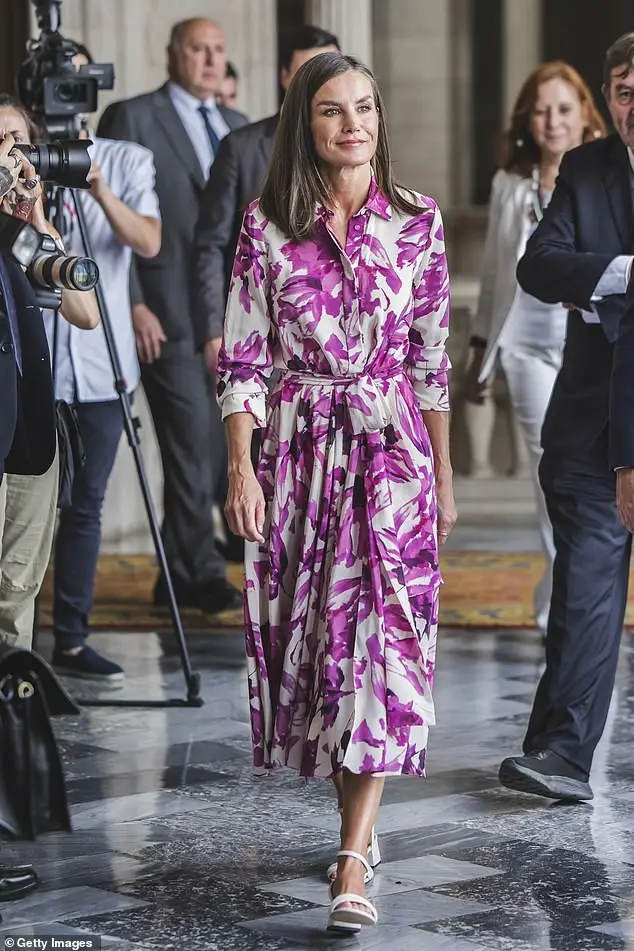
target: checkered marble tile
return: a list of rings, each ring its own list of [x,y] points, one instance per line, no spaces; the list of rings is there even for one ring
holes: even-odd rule
[[[626,635],[614,702],[592,779],[597,796],[592,805],[562,808],[499,788],[496,771],[501,757],[518,750],[543,657],[535,632],[441,632],[436,695],[439,721],[431,736],[427,780],[393,779],[387,782],[379,823],[383,859],[370,892],[380,916],[380,924],[347,942],[325,931],[328,903],[324,872],[338,847],[339,820],[330,783],[306,783],[284,770],[264,780],[252,778],[241,636],[236,636],[232,655],[226,638],[219,656],[208,642],[194,652],[194,666],[201,671],[205,706],[200,709],[137,710],[96,707],[55,725],[67,770],[75,833],[44,836],[34,843],[8,842],[3,845],[2,862],[34,861],[41,878],[40,888],[22,901],[3,904],[1,934],[100,934],[111,951],[293,951],[349,947],[375,951],[626,951],[634,942],[634,757],[631,740],[634,715],[634,639]],[[95,647],[120,660],[130,673],[128,696],[142,688],[146,695],[180,695],[183,675],[165,640],[166,655],[144,665],[142,635],[95,635]]]

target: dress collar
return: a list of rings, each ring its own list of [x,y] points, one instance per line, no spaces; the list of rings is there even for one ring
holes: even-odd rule
[[[372,212],[387,220],[391,220],[392,216],[392,210],[388,200],[379,190],[374,173],[372,173],[369,191],[365,203],[353,217],[360,216],[367,212]],[[327,222],[335,213],[322,204],[317,205],[317,215],[322,221]]]
[[[628,147],[628,155],[631,167],[633,172],[634,172],[634,151],[632,148]]]

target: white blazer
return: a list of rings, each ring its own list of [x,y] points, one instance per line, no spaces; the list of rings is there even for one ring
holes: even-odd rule
[[[484,381],[492,371],[499,348],[502,331],[512,308],[519,287],[516,277],[517,262],[523,254],[531,229],[528,210],[532,202],[533,180],[500,169],[493,178],[487,233],[484,252],[481,285],[477,310],[471,333],[487,340],[487,345],[483,359],[480,381]]]

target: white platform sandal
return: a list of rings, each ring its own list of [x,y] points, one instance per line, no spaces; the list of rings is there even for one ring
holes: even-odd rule
[[[378,922],[378,914],[373,904],[367,898],[351,893],[344,893],[334,896],[333,892],[335,881],[329,885],[329,894],[331,901],[327,928],[331,930],[344,931],[348,933],[358,933],[363,926],[375,926]],[[366,875],[373,871],[364,856],[356,852],[348,850],[341,850],[336,857],[351,857],[362,863],[366,870]],[[352,905],[362,907],[350,907]]]
[[[374,870],[381,862],[381,856],[378,836],[373,826],[367,853],[367,861],[369,868],[366,872],[364,878],[364,884],[368,885],[374,880]],[[329,865],[326,871],[327,882],[331,883],[336,879],[337,873],[337,862],[335,861]]]

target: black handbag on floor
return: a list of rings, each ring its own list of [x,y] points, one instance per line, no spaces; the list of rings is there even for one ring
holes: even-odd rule
[[[51,831],[72,831],[62,763],[50,720],[51,716],[80,713],[79,708],[63,687],[48,664],[33,652],[0,644],[0,828],[14,838],[34,840],[40,834]]]
[[[69,507],[72,503],[72,489],[77,472],[85,465],[86,457],[78,417],[74,408],[63,400],[56,400],[55,405],[59,460],[59,491],[57,504],[60,509]]]

